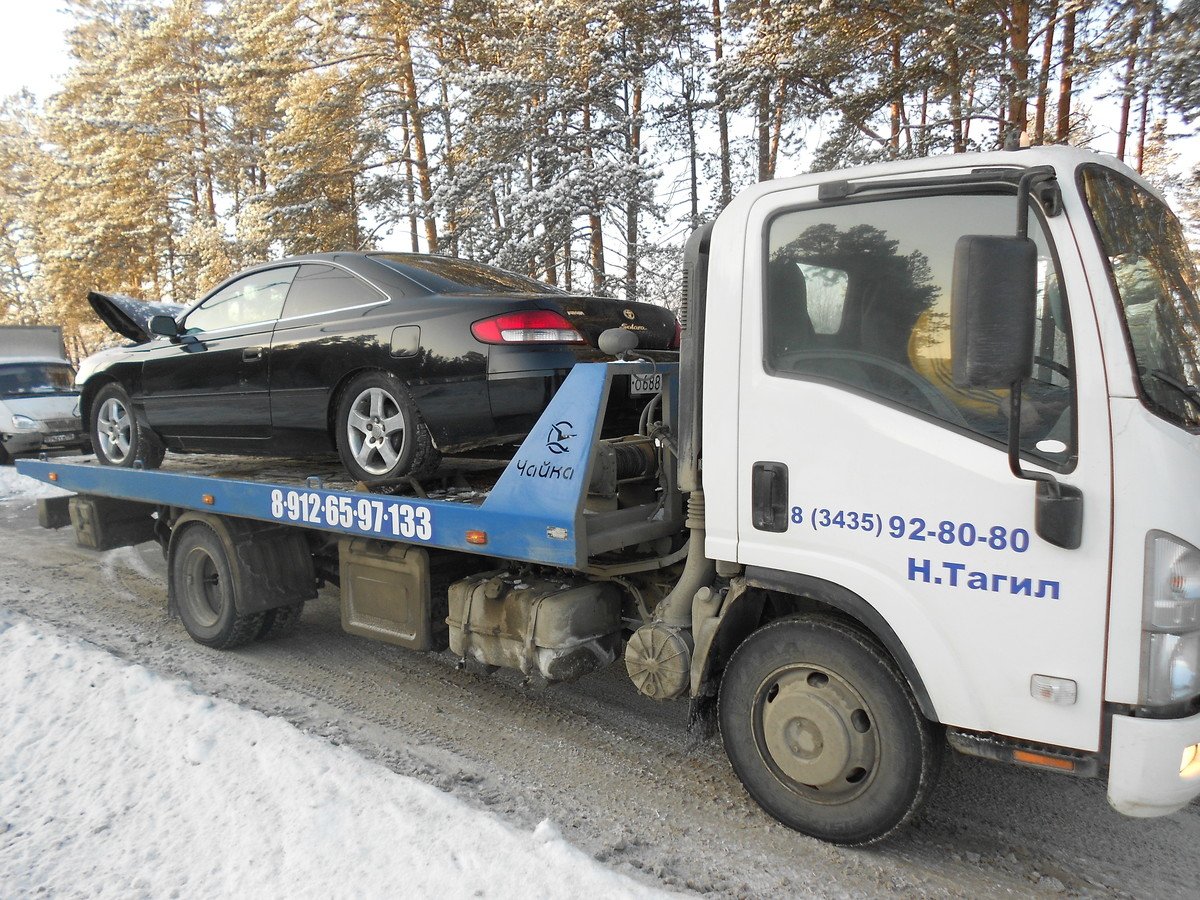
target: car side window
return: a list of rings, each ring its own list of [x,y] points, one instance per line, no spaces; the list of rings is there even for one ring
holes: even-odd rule
[[[296,265],[259,271],[234,281],[206,299],[202,304],[191,311],[183,321],[186,334],[197,334],[261,322],[270,323],[280,316],[289,287],[297,272]]]
[[[287,319],[382,302],[388,299],[385,295],[362,279],[333,265],[317,264],[306,264],[301,266],[288,292],[282,318]]]
[[[1002,443],[1007,442],[1009,392],[958,388],[953,382],[951,362],[951,289],[955,244],[964,234],[1013,234],[1016,228],[1016,198],[1009,194],[956,194],[883,199],[791,211],[775,216],[769,228],[764,305],[764,365],[769,373],[784,377],[809,377],[842,385]],[[1038,250],[1038,308],[1032,376],[1023,387],[1022,449],[1045,459],[1048,465],[1066,469],[1072,463],[1075,448],[1071,346],[1060,276],[1048,240],[1036,215],[1030,217],[1030,235]]]

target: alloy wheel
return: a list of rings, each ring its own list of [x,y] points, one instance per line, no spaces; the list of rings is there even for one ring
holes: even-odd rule
[[[102,404],[97,419],[96,436],[99,442],[101,451],[108,460],[119,464],[125,460],[130,452],[133,438],[133,419],[128,409],[122,401],[115,397],[111,397]]]
[[[378,387],[371,387],[362,391],[351,404],[347,420],[347,435],[351,452],[358,465],[369,474],[378,476],[387,475],[395,467],[403,452],[406,430],[404,415],[397,401],[388,391]]]

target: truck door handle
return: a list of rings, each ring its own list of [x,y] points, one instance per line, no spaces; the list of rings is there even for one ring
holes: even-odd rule
[[[770,532],[783,532],[787,530],[789,521],[787,508],[788,490],[788,469],[786,464],[779,462],[755,462],[752,471],[752,521],[755,529]]]
[[[242,351],[242,357],[244,361],[257,361],[263,359],[263,352],[261,348],[247,348]]]

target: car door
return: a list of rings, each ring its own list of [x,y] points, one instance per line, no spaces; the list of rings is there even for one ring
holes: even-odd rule
[[[292,265],[256,271],[224,285],[185,315],[180,324],[180,337],[151,348],[143,365],[143,399],[149,424],[162,435],[182,439],[184,446],[217,446],[212,442],[260,440],[270,436],[269,359],[271,332],[281,312],[288,288],[298,269]]]
[[[307,263],[301,267],[290,287],[284,308],[273,334],[271,344],[270,405],[274,441],[282,448],[329,449],[328,418],[332,392],[342,376],[357,369],[386,367],[399,360],[392,357],[391,341],[394,322],[381,320],[373,314],[390,301],[383,292],[360,277],[331,263]]]
[[[876,194],[843,202],[821,202],[814,187],[761,197],[747,229],[737,427],[737,560],[768,580],[802,574],[796,593],[842,589],[882,617],[917,664],[941,722],[1090,750],[1099,748],[1108,560],[1111,537],[1110,443],[1102,360],[1088,311],[1090,300],[1065,216],[1031,215],[1031,235],[1038,247],[1038,319],[1032,376],[1024,391],[1021,448],[1025,467],[1047,472],[1084,493],[1084,544],[1077,550],[1054,546],[1036,534],[1034,484],[1012,476],[1007,456],[1009,393],[957,389],[951,376],[951,292],[956,241],[965,234],[1015,234],[1016,196],[994,186],[989,193]],[[1033,691],[1035,675],[1073,681],[1080,693],[1073,703],[1049,703]],[[1068,326],[1067,299],[1082,311],[1077,329]]]

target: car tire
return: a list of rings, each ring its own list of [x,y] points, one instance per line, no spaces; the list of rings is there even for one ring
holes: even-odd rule
[[[887,837],[915,815],[935,785],[944,750],[937,726],[925,719],[903,675],[881,647],[868,636],[842,621],[814,616],[780,619],[759,629],[738,647],[724,672],[719,693],[718,714],[723,743],[736,774],[759,806],[786,826],[823,840],[852,847],[870,844]]]
[[[168,564],[171,596],[186,630],[197,643],[217,649],[231,649],[253,641],[263,631],[264,613],[238,614],[235,596],[236,585],[231,561],[225,544],[215,530],[204,522],[190,522],[181,526],[183,530],[172,538]]]
[[[340,391],[335,414],[336,443],[342,462],[352,477],[368,485],[383,484],[408,476],[419,478],[434,471],[440,462],[440,455],[434,446],[430,433],[419,411],[399,379],[389,373],[374,371],[357,375]]]
[[[101,388],[91,404],[90,417],[90,439],[98,461],[105,465],[130,468],[140,460],[144,468],[152,469],[160,466],[165,455],[165,448],[160,438],[151,430],[138,422],[130,397],[121,384],[111,383]]]

